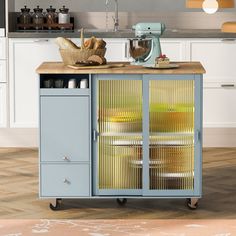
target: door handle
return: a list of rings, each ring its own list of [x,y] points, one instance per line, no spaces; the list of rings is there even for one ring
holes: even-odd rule
[[[94,128],[93,133],[93,141],[96,142],[97,140],[97,136],[98,138],[99,134]]]
[[[130,58],[129,53],[129,49],[128,42],[126,42],[125,45],[125,56],[128,60]]]

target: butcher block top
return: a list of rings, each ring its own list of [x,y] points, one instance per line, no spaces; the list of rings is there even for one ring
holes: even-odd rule
[[[145,68],[141,66],[131,65],[128,63],[123,63],[124,65],[123,67],[111,68],[102,68],[97,69],[93,68],[87,69],[89,68],[77,69],[72,69],[64,65],[63,63],[59,62],[44,62],[37,68],[36,72],[39,74],[171,74],[177,75],[180,74],[202,74],[206,73],[205,69],[204,68],[201,64],[200,62],[172,62],[179,65],[179,68],[171,69],[155,69]],[[108,65],[116,65],[119,63],[115,62],[117,63],[108,63]]]

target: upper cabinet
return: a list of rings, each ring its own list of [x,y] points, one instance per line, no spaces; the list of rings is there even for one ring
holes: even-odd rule
[[[207,72],[205,76],[204,75],[204,80],[210,82],[210,81],[215,82],[232,82],[236,80],[235,60],[232,55],[236,55],[236,39],[198,39],[196,40],[192,40],[190,44],[191,54],[191,61],[201,61]]]
[[[59,61],[60,57],[57,45],[54,43],[54,39],[9,39],[9,64],[10,98],[10,127],[19,127],[30,128],[38,126],[38,76],[35,71],[40,64],[45,61]]]

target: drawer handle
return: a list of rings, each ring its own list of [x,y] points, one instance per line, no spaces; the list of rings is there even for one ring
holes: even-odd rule
[[[34,43],[38,43],[49,42],[49,40],[47,39],[37,39],[39,40],[34,40]]]
[[[221,84],[221,87],[224,88],[234,88],[235,86],[235,84]]]
[[[226,38],[221,40],[223,42],[235,42],[236,40],[233,38]]]
[[[68,179],[64,178],[63,182],[66,184],[70,184],[70,181]]]
[[[70,161],[70,158],[69,158],[65,156],[64,158],[63,156],[63,160],[66,161]]]

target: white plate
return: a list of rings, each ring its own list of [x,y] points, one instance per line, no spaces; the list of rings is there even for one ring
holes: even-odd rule
[[[173,69],[181,67],[177,64],[174,64],[170,63],[170,64],[159,66],[160,65],[151,64],[143,65],[143,67],[153,69]]]

